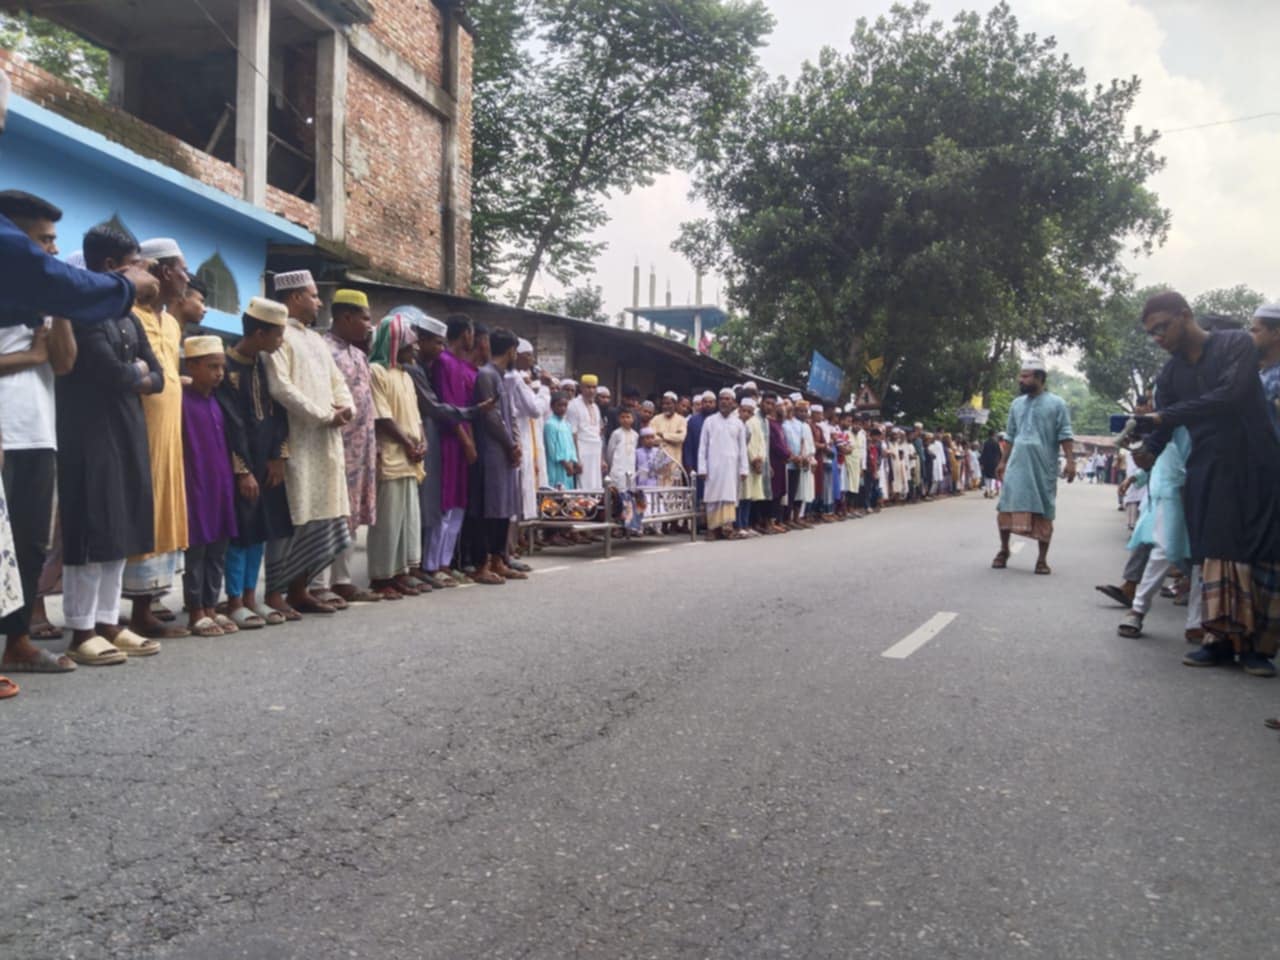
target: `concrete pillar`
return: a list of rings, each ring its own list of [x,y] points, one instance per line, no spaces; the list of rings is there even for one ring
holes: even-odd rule
[[[649,278],[649,307],[656,307],[656,289],[657,285],[655,269],[652,266]]]
[[[700,268],[696,273],[695,300],[695,306],[701,306],[703,302],[703,273]]]
[[[456,208],[458,187],[457,183],[460,155],[457,115],[455,110],[454,116],[443,123],[442,164],[440,195],[443,278],[443,289],[456,294],[463,294],[468,291],[458,289],[457,252],[457,227],[459,216]],[[455,101],[459,98],[462,79],[460,47],[462,26],[457,9],[454,5],[440,7],[443,16],[442,81],[445,90]]]
[[[702,320],[700,312],[695,312],[693,320],[693,328],[694,332],[693,337],[693,346],[696,351],[700,351],[702,338]]]
[[[255,205],[265,205],[267,180],[268,118],[268,83],[271,0],[239,0],[237,30],[239,53],[237,60],[236,123],[236,165],[243,175],[243,199]]]
[[[317,204],[320,216],[319,233],[340,242],[345,239],[346,190],[345,185],[345,139],[348,62],[348,41],[343,33],[331,32],[321,36],[317,45],[317,109],[316,124]]]
[[[641,275],[640,267],[637,261],[633,269],[633,308],[637,309],[640,307]]]

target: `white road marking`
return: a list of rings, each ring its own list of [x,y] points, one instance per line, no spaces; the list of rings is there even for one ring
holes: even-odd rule
[[[600,563],[604,563],[613,562],[622,559],[621,557],[615,556],[614,557],[602,558],[598,558],[591,561],[591,562],[599,564]]]
[[[660,554],[663,553],[670,552],[671,548],[669,547],[659,547],[657,548],[648,548],[644,549],[642,555]]]
[[[569,569],[568,565],[556,565],[548,567],[535,569],[533,573],[547,573],[560,571]]]
[[[906,659],[939,633],[958,616],[953,612],[939,612],[910,634],[890,647],[882,653],[882,657],[894,659]]]
[[[1011,545],[1010,550],[1011,555],[1018,555],[1026,545],[1026,541],[1019,540]]]

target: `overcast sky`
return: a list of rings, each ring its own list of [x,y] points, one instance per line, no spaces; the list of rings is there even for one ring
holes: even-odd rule
[[[1057,37],[1059,48],[1086,69],[1091,83],[1138,74],[1143,88],[1131,117],[1131,122],[1166,130],[1280,110],[1280,62],[1274,47],[1280,32],[1280,3],[1275,0],[1010,0],[1024,30]],[[1245,284],[1280,299],[1280,258],[1274,225],[1280,214],[1280,116],[1166,135],[1159,147],[1168,165],[1151,183],[1173,216],[1168,242],[1151,257],[1131,263],[1141,282],[1170,282],[1190,296],[1207,289]],[[674,172],[645,189],[610,199],[611,222],[597,234],[609,247],[598,260],[595,282],[602,285],[610,314],[630,305],[632,266],[638,261],[642,268],[642,302],[647,302],[649,265],[657,268],[659,303],[670,280],[674,303],[692,302],[693,270],[669,249],[680,222],[704,212],[688,198],[690,180],[683,172]],[[791,76],[825,44],[845,45],[859,16],[876,17],[888,11],[892,0],[767,0],[777,24],[761,59],[768,73]],[[936,0],[932,13],[946,21],[961,9],[989,10],[991,4]],[[714,300],[719,282],[708,279],[704,299]]]

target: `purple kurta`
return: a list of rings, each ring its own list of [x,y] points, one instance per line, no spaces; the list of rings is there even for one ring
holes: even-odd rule
[[[456,435],[456,428],[451,425],[443,425],[439,432],[441,465],[440,476],[441,510],[466,509],[468,502],[468,466],[461,442]],[[443,403],[463,407],[470,407],[477,374],[476,369],[446,350],[435,361],[432,376],[438,398]],[[463,424],[460,429],[471,429]]]
[[[215,395],[203,396],[191,387],[185,387],[183,395],[182,424],[189,546],[195,547],[230,539],[237,534],[234,476],[224,428],[223,413]]]

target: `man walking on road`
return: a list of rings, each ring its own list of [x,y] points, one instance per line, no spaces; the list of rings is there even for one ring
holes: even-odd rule
[[[1059,445],[1065,458],[1065,475],[1068,483],[1073,482],[1076,472],[1073,454],[1073,436],[1067,404],[1046,390],[1046,369],[1042,360],[1034,358],[1026,361],[1019,375],[1020,396],[1015,399],[1011,407],[1006,430],[1009,445],[997,469],[997,476],[1003,483],[998,505],[998,524],[1001,546],[991,565],[994,569],[1004,569],[1010,556],[1010,535],[1014,533],[1037,540],[1039,551],[1034,573],[1041,575],[1051,574],[1047,559],[1055,516]]]

